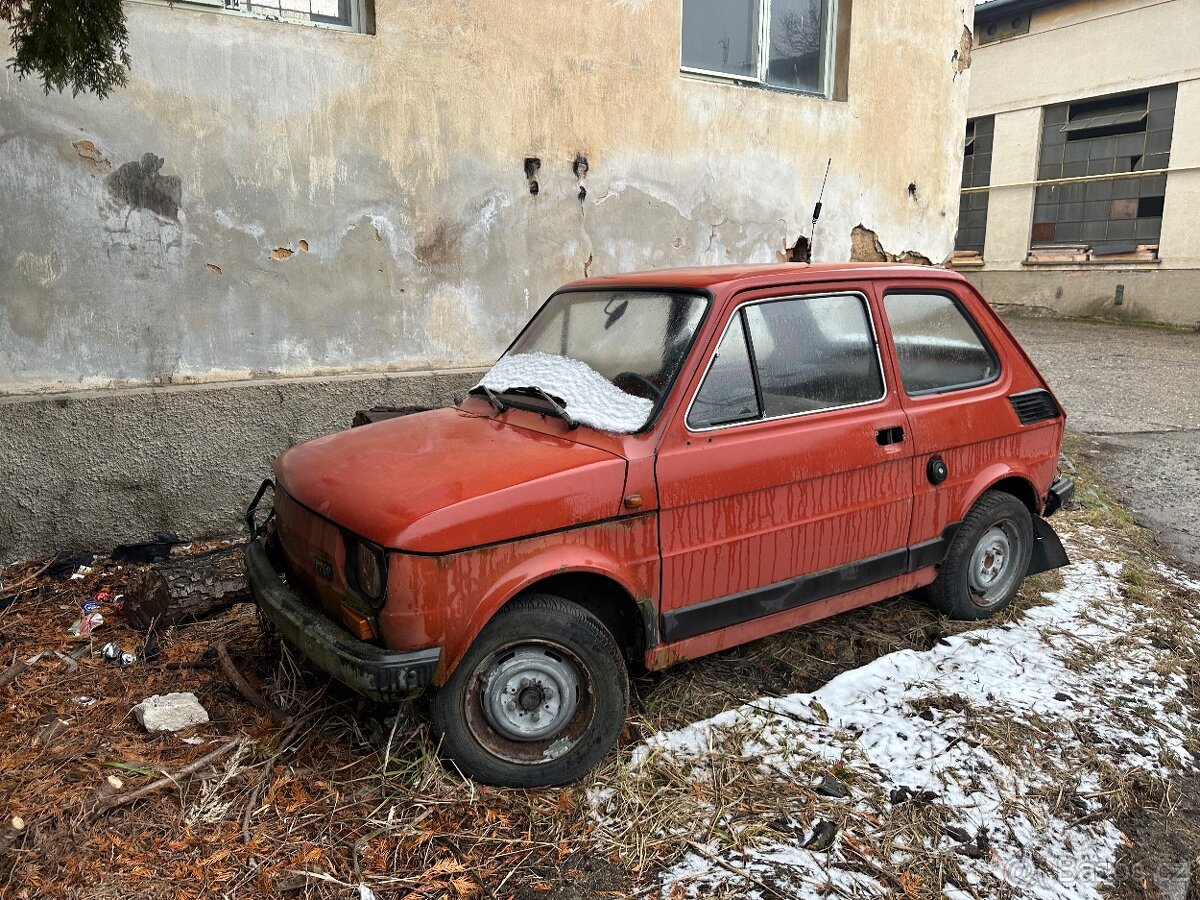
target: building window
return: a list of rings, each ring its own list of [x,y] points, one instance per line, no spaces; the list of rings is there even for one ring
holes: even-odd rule
[[[1038,182],[1062,179],[1082,179],[1068,183],[1039,184],[1036,193],[1031,245],[1034,256],[1038,250],[1061,252],[1065,247],[1087,259],[1114,253],[1149,253],[1156,249],[1160,234],[1172,139],[1177,86],[1167,85],[1136,93],[1045,107],[1038,174]],[[1138,172],[1158,172],[1140,178]]]
[[[180,0],[172,5],[185,6],[200,6],[262,18],[294,23],[335,27],[364,32],[372,32],[368,0],[268,0],[264,3],[257,0]]]
[[[977,189],[989,187],[993,144],[994,116],[988,116],[967,121],[966,127],[964,160],[962,173],[958,231],[956,236],[955,249],[965,254],[972,253],[982,256],[985,242],[989,192]]]
[[[682,67],[684,71],[806,93],[827,95],[836,10],[834,0],[683,0],[682,37]]]

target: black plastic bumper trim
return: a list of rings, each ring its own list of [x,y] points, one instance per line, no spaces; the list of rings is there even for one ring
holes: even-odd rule
[[[908,573],[941,564],[961,524],[956,522],[947,526],[938,538],[910,547],[900,549],[831,569],[670,611],[663,616],[663,638],[670,643],[806,605]]]
[[[1047,496],[1044,512],[1044,517],[1049,517],[1069,503],[1075,494],[1075,486],[1073,480],[1065,476],[1059,476],[1051,486]]]
[[[267,551],[264,537],[258,537],[249,544],[245,553],[248,582],[258,607],[290,643],[315,665],[348,687],[370,698],[382,701],[400,700],[429,685],[441,659],[441,648],[402,652],[387,651],[356,638],[322,612],[307,605],[281,581]]]

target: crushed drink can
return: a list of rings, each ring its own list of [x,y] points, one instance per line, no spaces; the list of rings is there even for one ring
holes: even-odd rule
[[[137,659],[134,653],[127,651],[120,652],[119,662],[122,667],[131,667],[136,663]]]
[[[89,600],[80,605],[84,614],[95,612],[100,609],[100,604],[94,600]]]
[[[104,620],[102,615],[98,612],[86,613],[75,623],[68,629],[68,633],[74,636],[81,637],[89,637],[96,627],[102,624]]]
[[[101,648],[101,654],[106,661],[112,663],[119,661],[122,653],[122,649],[116,642],[109,642]]]

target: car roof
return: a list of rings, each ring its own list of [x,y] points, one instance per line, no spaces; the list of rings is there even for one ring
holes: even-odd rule
[[[568,283],[561,290],[643,287],[647,288],[701,290],[716,293],[731,289],[778,284],[791,284],[868,277],[908,277],[961,279],[960,275],[943,269],[926,266],[871,262],[867,263],[787,263],[658,269],[593,277]]]

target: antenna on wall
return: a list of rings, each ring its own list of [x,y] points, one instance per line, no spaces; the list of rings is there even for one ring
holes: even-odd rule
[[[812,221],[805,262],[811,264],[812,258],[813,246],[815,242],[815,228],[821,214],[823,206],[822,202],[823,196],[832,162],[832,158],[828,158],[826,170],[820,191],[813,212]]]

